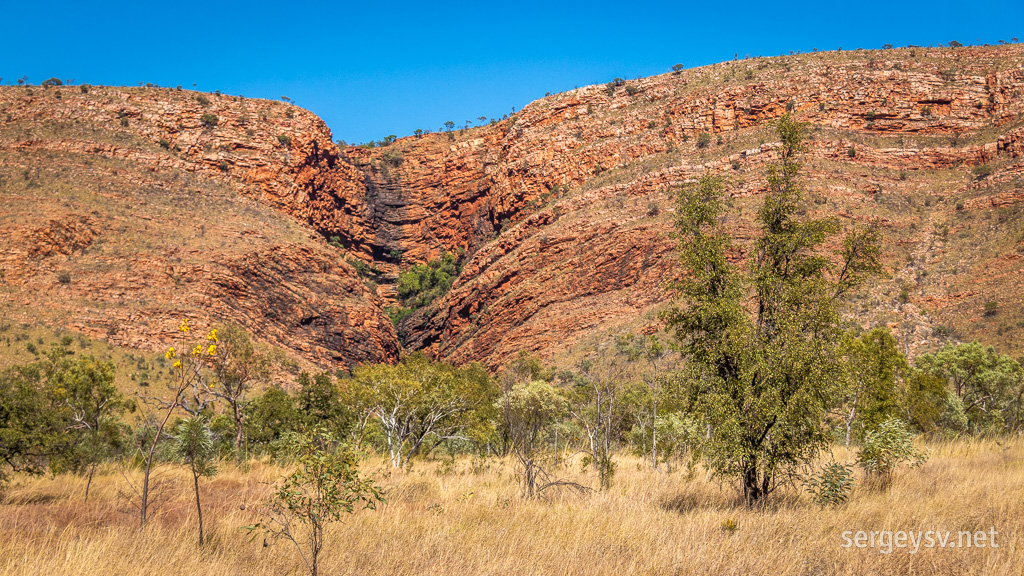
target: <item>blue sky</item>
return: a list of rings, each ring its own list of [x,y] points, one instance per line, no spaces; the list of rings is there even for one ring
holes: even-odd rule
[[[631,78],[661,73],[676,62],[692,67],[749,55],[773,56],[792,50],[878,48],[884,44],[993,43],[1024,35],[1024,0],[965,2],[834,1],[661,3],[641,1],[550,3],[538,2],[266,2],[84,2],[57,1],[7,2],[2,11],[6,25],[0,37],[0,74],[4,83],[26,75],[33,84],[53,76],[93,84],[134,85],[145,82],[255,97],[278,98],[284,94],[324,118],[337,139],[358,142],[411,133],[418,128],[438,130],[447,119],[460,124],[480,116],[497,117],[546,94],[621,77]]]

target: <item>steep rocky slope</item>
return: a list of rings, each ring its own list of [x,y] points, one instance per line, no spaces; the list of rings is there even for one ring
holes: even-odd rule
[[[727,176],[734,205],[729,220],[741,237],[750,237],[766,164],[774,158],[770,121],[789,110],[810,125],[804,183],[809,192],[808,213],[838,216],[846,226],[878,219],[884,230],[887,274],[858,296],[846,316],[859,324],[888,323],[896,329],[910,352],[950,337],[978,338],[1017,353],[1022,341],[1021,286],[1024,247],[1022,138],[1024,134],[1024,49],[1011,47],[860,51],[737,61],[609,86],[585,87],[536,101],[505,122],[448,137],[442,134],[403,140],[382,151],[347,150],[367,176],[366,204],[379,204],[372,191],[387,189],[386,205],[402,204],[402,218],[394,220],[384,248],[418,256],[458,246],[476,247],[456,285],[444,299],[403,323],[408,345],[457,362],[480,360],[496,366],[522,348],[554,356],[584,338],[620,328],[654,330],[673,270],[672,190],[708,171]],[[488,235],[506,217],[513,223],[492,240]],[[403,158],[400,166],[385,171],[387,156]]]
[[[892,325],[910,352],[933,347],[948,338],[979,338],[1016,354],[1024,341],[1021,286],[1024,275],[1024,48],[1017,46],[841,52],[742,60],[548,96],[489,126],[404,138],[384,148],[337,147],[323,123],[306,111],[281,103],[163,89],[3,88],[0,92],[2,232],[13,240],[0,254],[6,284],[0,294],[13,315],[51,314],[69,325],[110,332],[115,340],[143,346],[161,339],[182,309],[214,317],[238,317],[264,337],[319,363],[349,365],[362,360],[395,358],[397,337],[381,312],[393,299],[397,271],[460,248],[466,253],[462,273],[448,293],[398,326],[405,345],[458,363],[479,360],[496,367],[521,349],[556,358],[578,344],[618,330],[656,330],[673,273],[673,190],[709,171],[726,176],[732,197],[728,222],[742,239],[751,237],[766,167],[777,150],[770,122],[788,110],[810,126],[803,171],[808,214],[836,216],[848,227],[876,220],[884,230],[887,273],[859,294],[844,313],[852,323]],[[382,271],[367,283],[347,261],[360,260]]]
[[[338,181],[355,181],[354,169],[338,160],[329,132],[317,117],[287,104],[162,89],[88,87],[0,88],[0,245],[0,309],[4,321],[63,325],[119,344],[150,349],[166,346],[182,316],[193,318],[199,326],[231,319],[242,323],[260,338],[291,351],[294,356],[324,366],[347,367],[360,362],[396,359],[400,349],[394,329],[382,311],[380,301],[339,253],[307,224],[314,221],[325,230],[347,227],[345,211],[334,192],[322,194],[322,188],[346,170],[353,172]]]

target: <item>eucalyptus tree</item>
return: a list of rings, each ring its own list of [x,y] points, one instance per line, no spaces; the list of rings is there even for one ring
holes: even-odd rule
[[[837,219],[804,217],[798,158],[804,127],[787,114],[778,119],[776,127],[781,142],[777,161],[767,168],[767,190],[757,217],[756,238],[748,245],[735,245],[727,226],[727,201],[722,178],[706,174],[697,184],[685,187],[679,194],[676,224],[682,279],[675,284],[677,301],[665,316],[686,362],[684,396],[687,414],[707,433],[697,447],[709,469],[720,476],[740,480],[746,502],[754,504],[772,492],[802,465],[814,459],[831,439],[824,419],[842,398],[839,309],[846,295],[868,275],[879,271],[879,233],[874,226],[852,229],[830,251],[828,242],[842,230]]]

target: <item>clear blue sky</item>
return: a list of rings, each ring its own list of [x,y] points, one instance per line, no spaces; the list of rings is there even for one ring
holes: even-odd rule
[[[900,2],[896,1],[688,2],[598,1],[555,4],[536,2],[300,2],[253,0],[245,2],[106,2],[5,0],[2,12],[6,24],[0,38],[0,74],[4,83],[26,75],[33,84],[53,76],[82,83],[128,85],[146,82],[256,97],[277,98],[284,94],[325,119],[337,139],[358,142],[411,133],[416,128],[438,130],[444,122],[499,116],[546,94],[621,77],[632,78],[660,73],[676,62],[692,67],[732,59],[734,54],[771,56],[792,50],[878,48],[885,44],[992,43],[1024,36],[1024,0]]]

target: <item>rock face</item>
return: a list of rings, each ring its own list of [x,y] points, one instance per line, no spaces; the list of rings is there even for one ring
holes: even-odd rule
[[[0,296],[18,315],[36,314],[39,293],[49,312],[86,329],[113,331],[113,339],[143,346],[166,337],[176,315],[188,309],[217,318],[238,318],[264,337],[318,363],[337,365],[398,356],[398,339],[383,313],[399,270],[449,251],[465,250],[464,270],[448,294],[401,323],[404,345],[458,363],[481,360],[494,368],[522,349],[557,358],[579,343],[622,330],[656,330],[674,272],[673,191],[709,171],[727,177],[732,200],[727,222],[742,242],[752,237],[766,169],[778,149],[770,122],[789,110],[809,125],[803,176],[808,214],[836,216],[847,228],[877,220],[884,231],[887,273],[859,294],[844,313],[852,323],[892,325],[909,352],[936,346],[945,338],[978,338],[1016,353],[1024,340],[1021,281],[1024,275],[1024,47],[1015,46],[842,52],[735,61],[607,86],[590,86],[543,98],[488,126],[404,138],[384,148],[337,147],[320,119],[289,104],[163,89],[0,88],[0,142],[5,210],[0,225],[13,240],[0,254],[6,284]],[[359,259],[382,270],[381,285],[367,287],[349,263]]]
[[[382,303],[356,272],[309,224],[324,232],[349,227],[347,208],[338,192],[359,179],[356,169],[340,161],[327,129],[318,118],[287,104],[163,89],[0,88],[0,238],[0,305],[4,321],[35,322],[66,326],[123,345],[154,349],[169,345],[183,316],[204,327],[228,320],[241,323],[261,339],[284,348],[298,358],[317,365],[346,368],[361,362],[395,360],[401,350],[393,327],[382,311]]]
[[[386,218],[377,252],[399,251],[418,260],[461,246],[471,249],[464,271],[447,297],[402,323],[407,345],[456,362],[479,360],[496,367],[522,349],[556,357],[583,340],[618,330],[652,330],[670,294],[666,287],[673,274],[673,190],[709,171],[728,178],[734,209],[728,220],[741,239],[751,237],[766,165],[774,159],[775,139],[769,123],[788,110],[809,125],[804,177],[809,214],[836,216],[848,227],[878,220],[885,234],[886,272],[845,311],[850,322],[893,325],[909,352],[936,346],[943,338],[980,338],[1016,353],[1024,340],[1024,318],[1020,313],[1024,237],[1021,148],[1024,143],[1024,50],[1019,46],[992,48],[859,51],[736,61],[609,86],[586,87],[538,100],[509,119],[487,127],[401,140],[386,149],[344,151],[365,174],[367,203]],[[985,315],[985,302],[997,302],[999,312]],[[388,156],[403,161],[384,171]]]

